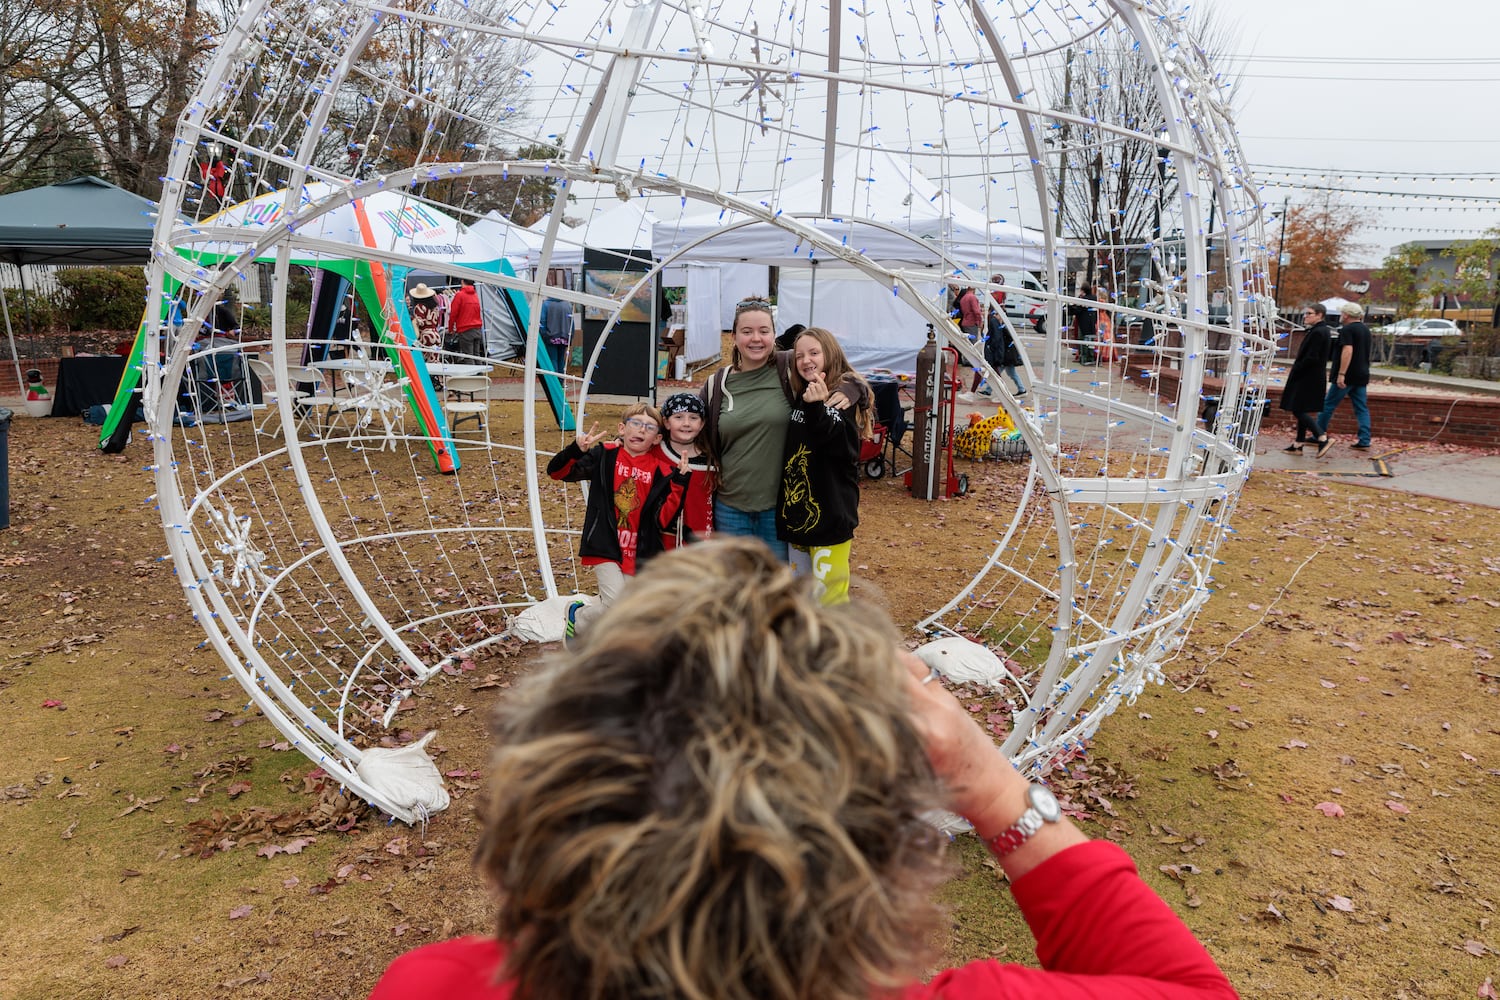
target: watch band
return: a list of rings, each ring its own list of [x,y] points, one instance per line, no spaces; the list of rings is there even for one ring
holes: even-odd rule
[[[1061,806],[1051,791],[1040,785],[1032,784],[1027,791],[1028,807],[1013,825],[988,840],[987,844],[995,857],[1002,858],[1018,849],[1049,823],[1055,823],[1061,819]]]

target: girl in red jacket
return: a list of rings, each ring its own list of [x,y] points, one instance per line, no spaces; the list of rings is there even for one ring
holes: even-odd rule
[[[665,431],[662,451],[679,476],[687,476],[680,516],[664,527],[663,544],[669,550],[680,544],[706,539],[713,534],[713,503],[714,469],[705,431],[705,404],[695,393],[677,393],[666,399],[661,408]]]

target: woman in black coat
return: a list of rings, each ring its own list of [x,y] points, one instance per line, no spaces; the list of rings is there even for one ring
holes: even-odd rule
[[[1310,324],[1291,368],[1287,375],[1280,401],[1280,408],[1291,412],[1297,421],[1296,440],[1283,450],[1291,454],[1301,454],[1305,440],[1309,438],[1317,443],[1319,458],[1330,448],[1327,436],[1318,429],[1317,419],[1323,407],[1327,386],[1327,365],[1331,339],[1331,329],[1326,319],[1326,308],[1315,303],[1303,309],[1304,322]]]

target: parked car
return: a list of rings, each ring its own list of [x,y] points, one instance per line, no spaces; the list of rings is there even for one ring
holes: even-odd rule
[[[1004,307],[1007,314],[1018,329],[1024,329],[1025,325],[1033,326],[1039,334],[1045,335],[1045,325],[1047,306],[1045,300],[1028,294],[1011,292],[1007,297]],[[1013,285],[1018,284],[1025,289],[1034,291],[1039,294],[1043,293],[1042,285],[1036,277],[1029,272],[1022,272],[1018,275],[1009,276],[1009,283]]]
[[[1454,321],[1440,318],[1408,318],[1378,328],[1377,333],[1388,336],[1395,336],[1398,340],[1416,338],[1427,340],[1449,336],[1458,336],[1462,332]]]
[[[1456,343],[1462,332],[1454,321],[1440,318],[1408,318],[1378,328],[1375,332],[1390,344],[1390,360],[1399,365],[1433,364],[1444,347]]]

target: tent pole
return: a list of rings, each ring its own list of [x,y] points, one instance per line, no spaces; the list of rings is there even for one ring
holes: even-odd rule
[[[816,259],[810,259],[811,271],[808,314],[806,326],[817,326],[814,316],[816,298],[816,287],[819,261]]]
[[[0,285],[0,311],[3,315],[10,351],[16,372],[18,391],[24,396],[26,389],[26,385],[19,362],[18,350],[15,342],[10,315],[8,309],[8,304],[3,285]]]
[[[18,262],[17,267],[21,292],[28,339],[32,350],[32,356],[36,357],[35,331],[31,311],[30,296],[26,287],[24,265]]]

